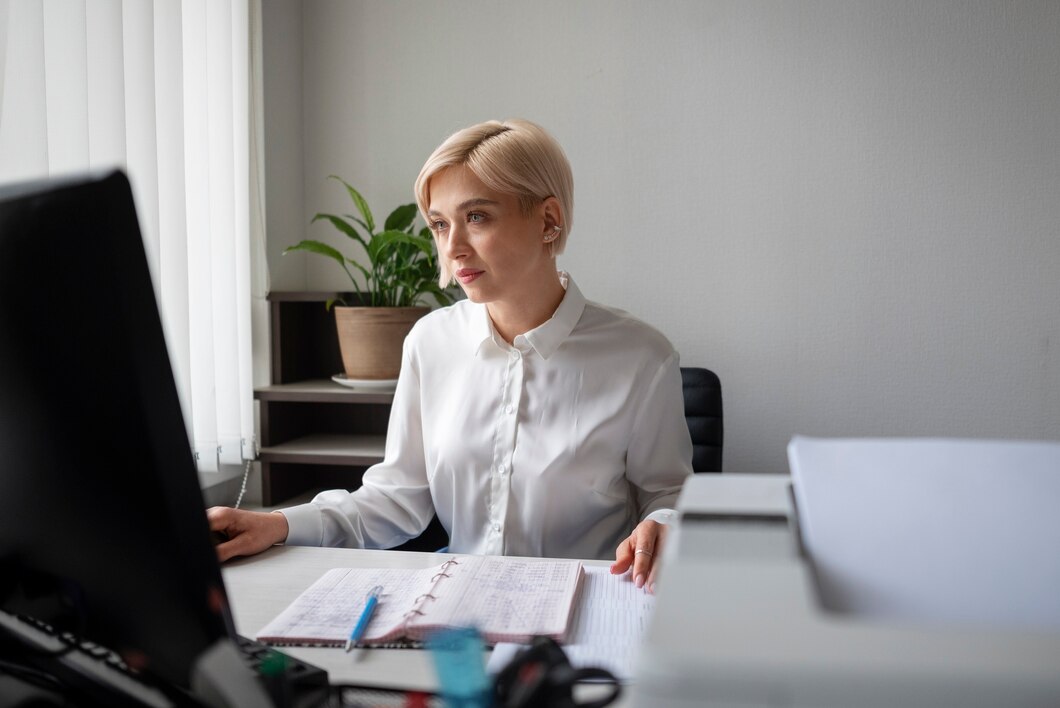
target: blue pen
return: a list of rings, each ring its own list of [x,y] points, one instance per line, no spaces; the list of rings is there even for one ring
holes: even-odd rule
[[[371,589],[367,597],[366,603],[358,621],[345,645],[345,651],[348,652],[361,640],[370,621],[375,608],[378,603],[379,596],[382,592],[382,587],[377,585]]]

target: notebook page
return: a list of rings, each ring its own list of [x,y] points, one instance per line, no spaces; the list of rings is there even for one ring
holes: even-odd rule
[[[345,644],[364,607],[368,593],[376,584],[384,588],[363,640],[375,642],[400,627],[408,610],[415,606],[415,601],[430,585],[430,578],[437,572],[437,568],[417,570],[401,569],[361,569],[337,568],[328,571],[256,635],[259,641],[276,644],[339,646]]]
[[[655,606],[656,597],[633,584],[631,573],[616,577],[611,575],[607,567],[586,568],[585,586],[573,620],[569,643],[564,648],[575,667],[596,666],[608,669],[621,680],[632,680],[635,660]]]
[[[576,561],[543,561],[488,556],[484,557],[460,557],[458,566],[449,570],[451,577],[438,585],[428,613],[416,623],[422,627],[446,625],[477,627],[489,642],[520,640],[534,634],[544,634],[558,638],[563,637],[566,633],[581,573],[581,564]]]
[[[576,607],[567,644],[563,648],[574,668],[601,667],[610,671],[622,681],[632,680],[637,656],[655,605],[656,597],[635,586],[629,573],[622,576],[612,576],[607,567],[589,566],[584,569],[583,586]],[[522,646],[517,644],[498,644],[491,655],[487,669],[494,675],[506,666]]]

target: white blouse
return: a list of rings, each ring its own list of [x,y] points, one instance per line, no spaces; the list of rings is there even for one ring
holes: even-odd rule
[[[678,354],[662,334],[627,313],[586,301],[572,279],[561,273],[567,294],[550,320],[508,343],[496,334],[484,305],[463,301],[418,320],[405,342],[402,365],[390,416],[384,460],[366,471],[360,489],[323,491],[312,502],[283,510],[289,525],[288,545],[391,548],[419,535],[436,513],[449,535],[451,553],[611,559],[617,546],[643,518],[667,521],[682,483],[691,472],[692,447],[684,413]]]

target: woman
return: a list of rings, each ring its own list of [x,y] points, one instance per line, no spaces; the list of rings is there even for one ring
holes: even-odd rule
[[[632,571],[635,584],[653,590],[666,528],[679,489],[691,470],[691,443],[684,417],[678,355],[663,335],[628,314],[587,301],[569,276],[556,270],[555,257],[563,251],[572,224],[573,184],[570,166],[559,144],[540,127],[523,119],[475,125],[451,135],[428,159],[414,185],[419,208],[436,237],[442,286],[456,278],[468,299],[421,318],[407,338],[390,420],[384,461],[368,470],[358,490],[321,492],[311,503],[267,514],[216,507],[208,511],[211,528],[230,536],[218,549],[220,559],[259,552],[274,544],[388,548],[420,534],[436,512],[449,535],[452,553],[589,558],[615,557],[612,573]]]

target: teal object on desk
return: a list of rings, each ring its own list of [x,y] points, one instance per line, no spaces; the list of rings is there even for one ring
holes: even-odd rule
[[[439,630],[428,639],[426,646],[430,651],[438,675],[441,692],[447,706],[454,708],[488,708],[492,703],[492,684],[486,672],[483,658],[485,647],[481,636],[476,629],[468,627]]]

